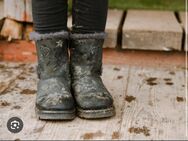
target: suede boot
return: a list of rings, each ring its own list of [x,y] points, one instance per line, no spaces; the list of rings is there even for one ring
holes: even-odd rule
[[[109,92],[105,87],[100,76],[101,76],[102,70],[102,48],[104,40],[105,34],[103,33],[97,33],[93,34],[72,34],[71,37],[71,55],[70,53],[71,61],[71,68],[72,90],[76,101],[77,107],[77,113],[79,117],[89,119],[93,119],[109,117],[113,116],[115,114],[115,110],[113,105],[113,101],[112,97]]]
[[[68,40],[67,40],[69,36],[68,32],[64,31],[60,32],[47,34],[41,34],[34,32],[30,35],[31,39],[35,40],[36,44],[38,59],[38,72],[39,80],[37,89],[36,106],[36,111],[40,119],[55,120],[69,120],[74,118],[75,116],[75,108],[74,99],[70,92],[71,86],[70,76],[69,69],[68,44]]]

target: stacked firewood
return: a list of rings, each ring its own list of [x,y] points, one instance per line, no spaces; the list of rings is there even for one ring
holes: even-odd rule
[[[31,0],[0,0],[0,34],[1,36],[7,38],[9,42],[10,41],[13,39],[22,39],[29,40],[29,34],[32,30],[33,31],[32,17],[31,8]]]

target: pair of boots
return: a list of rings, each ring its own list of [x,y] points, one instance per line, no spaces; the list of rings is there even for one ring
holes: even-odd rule
[[[105,33],[85,34],[73,34],[69,35],[69,33],[65,31],[50,34],[40,34],[35,32],[31,33],[31,39],[35,40],[37,49],[38,59],[38,73],[39,79],[37,91],[36,106],[36,110],[38,115],[40,119],[57,120],[70,120],[75,118],[76,114],[80,117],[88,119],[92,119],[108,117],[113,116],[115,113],[112,97],[108,91],[105,87],[100,76],[102,71],[102,46],[104,41]],[[69,50],[68,52],[69,38],[70,40],[70,60],[69,57]]]

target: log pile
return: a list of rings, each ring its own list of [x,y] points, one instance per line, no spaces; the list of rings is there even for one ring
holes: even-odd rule
[[[33,31],[32,19],[31,6],[31,0],[0,0],[0,36],[7,38],[8,40],[9,41],[13,39],[24,39],[28,40],[29,38],[29,34],[32,30]]]

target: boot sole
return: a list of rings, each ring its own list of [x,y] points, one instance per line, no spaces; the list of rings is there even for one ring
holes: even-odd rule
[[[113,107],[109,107],[111,108],[96,110],[86,110],[79,108],[77,108],[77,114],[80,118],[91,119],[97,119],[111,117],[115,115],[115,108]]]
[[[44,120],[73,120],[76,116],[76,112],[75,110],[65,111],[52,111],[40,110],[36,108],[36,112],[39,119]]]

